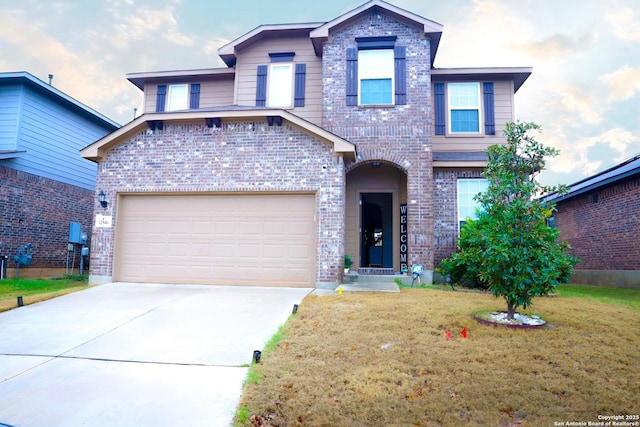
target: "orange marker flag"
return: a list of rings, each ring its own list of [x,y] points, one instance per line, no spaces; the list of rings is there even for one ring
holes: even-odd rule
[[[451,332],[448,330],[446,330],[445,338],[447,341],[451,339]]]
[[[464,327],[461,332],[463,338],[467,338],[467,331],[466,327]]]

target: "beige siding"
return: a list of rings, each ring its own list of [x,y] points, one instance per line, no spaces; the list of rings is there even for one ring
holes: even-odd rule
[[[234,85],[233,76],[229,76],[222,78],[219,77],[214,80],[204,78],[198,79],[188,80],[170,83],[154,83],[145,85],[144,106],[144,113],[152,113],[156,111],[156,106],[157,88],[159,84],[176,84],[185,83],[189,84],[198,82],[201,86],[200,93],[200,108],[220,106],[227,106],[233,104],[233,95]]]
[[[293,113],[317,125],[321,125],[322,111],[322,67],[321,58],[316,57],[310,38],[306,36],[279,38],[255,43],[237,52],[236,77],[236,101],[238,105],[255,106],[256,88],[256,74],[258,65],[268,65],[270,61],[269,52],[295,52],[294,63],[306,63],[306,80],[305,107],[290,108]]]
[[[502,135],[505,125],[508,121],[514,120],[513,91],[513,81],[494,81],[494,98],[495,120],[495,135],[472,135],[468,136],[438,135],[433,135],[433,151],[484,151],[488,146],[506,141]]]

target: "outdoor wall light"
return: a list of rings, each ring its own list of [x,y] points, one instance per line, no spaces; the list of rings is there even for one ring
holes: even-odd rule
[[[379,161],[375,161],[371,163],[371,166],[374,168],[380,168],[382,165],[383,164]]]
[[[298,308],[298,304],[294,304],[293,306],[293,310],[292,313],[295,314],[297,313]]]
[[[106,196],[104,192],[104,191],[101,190],[98,196],[98,201],[99,199],[100,205],[104,208],[106,208],[108,203],[106,200]]]
[[[253,360],[255,364],[259,363],[261,358],[261,351],[259,350],[254,350],[253,355]]]

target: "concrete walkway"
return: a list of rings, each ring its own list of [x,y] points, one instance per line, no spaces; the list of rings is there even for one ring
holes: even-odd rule
[[[0,426],[227,426],[231,423],[254,350],[260,349],[287,319],[293,309],[313,289],[115,283],[99,286],[44,302],[0,313]]]

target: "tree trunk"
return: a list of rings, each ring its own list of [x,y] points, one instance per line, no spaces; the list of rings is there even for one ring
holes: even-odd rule
[[[513,319],[515,314],[516,306],[510,303],[508,303],[507,319],[511,320]]]

